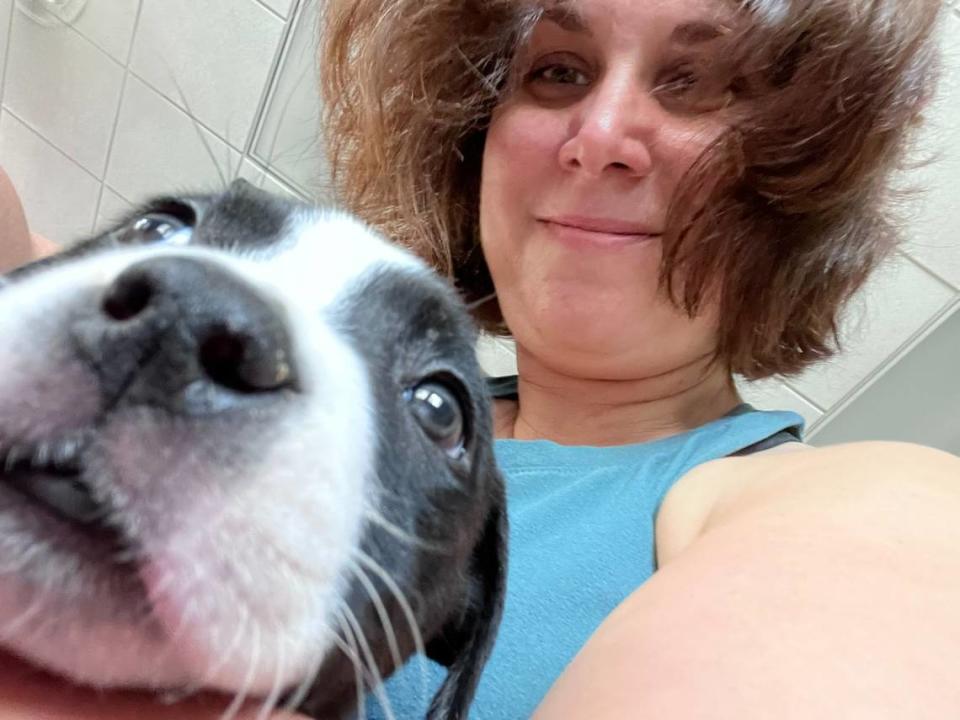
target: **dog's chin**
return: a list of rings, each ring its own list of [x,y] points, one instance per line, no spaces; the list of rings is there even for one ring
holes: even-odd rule
[[[50,720],[150,720],[208,720],[221,717],[235,702],[234,696],[216,691],[206,690],[183,696],[163,692],[131,689],[107,690],[80,685],[48,672],[8,652],[0,650],[0,717],[4,720],[37,720],[43,718]],[[260,698],[251,697],[244,700],[234,716],[238,720],[251,720],[261,714],[264,701]],[[271,720],[300,717],[277,710],[270,715]]]

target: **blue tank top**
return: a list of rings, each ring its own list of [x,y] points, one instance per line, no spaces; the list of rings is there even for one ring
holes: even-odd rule
[[[762,412],[742,404],[732,414],[682,434],[641,444],[610,447],[564,446],[547,441],[496,440],[495,454],[506,479],[510,536],[507,593],[499,634],[470,711],[470,720],[504,720],[529,717],[558,677],[606,616],[655,571],[655,517],[666,493],[678,479],[697,465],[765,444],[768,439],[788,433],[793,440],[800,437],[804,420],[794,412]],[[423,718],[435,690],[445,676],[445,668],[417,656],[386,682],[386,690],[397,720]],[[367,705],[367,718],[386,717],[372,694]]]

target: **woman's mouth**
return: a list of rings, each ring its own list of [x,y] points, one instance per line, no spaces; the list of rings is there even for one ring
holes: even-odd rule
[[[571,248],[584,250],[595,249],[610,250],[619,249],[658,238],[660,233],[651,231],[638,224],[614,219],[571,217],[551,217],[538,220],[552,237]]]

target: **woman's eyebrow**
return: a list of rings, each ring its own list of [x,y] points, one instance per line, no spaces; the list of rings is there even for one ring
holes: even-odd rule
[[[705,43],[726,35],[729,31],[728,27],[720,24],[703,21],[693,21],[679,24],[671,34],[670,40],[675,44],[688,45],[693,45]]]
[[[582,16],[571,2],[566,2],[562,0],[551,3],[543,9],[542,18],[550,21],[554,23],[564,30],[571,32],[576,32],[590,34],[590,31]]]

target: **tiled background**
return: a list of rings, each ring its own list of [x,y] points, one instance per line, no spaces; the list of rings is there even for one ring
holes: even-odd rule
[[[87,233],[146,195],[178,188],[214,188],[239,175],[267,188],[307,198],[323,198],[323,158],[317,142],[317,102],[313,85],[315,0],[89,0],[74,24],[39,24],[19,9],[16,0],[0,0],[0,161],[20,189],[32,229],[63,242]],[[786,382],[770,381],[743,388],[745,396],[759,406],[797,409],[807,418],[813,437],[831,440],[831,427],[867,427],[876,417],[876,393],[897,397],[890,387],[893,378],[905,377],[895,389],[920,401],[915,417],[903,414],[905,405],[887,402],[884,411],[905,428],[938,428],[941,445],[960,453],[960,410],[944,398],[960,397],[960,331],[949,319],[960,304],[960,12],[953,1],[941,36],[946,60],[944,83],[931,113],[921,153],[936,160],[907,174],[903,183],[919,190],[910,208],[909,243],[851,306],[845,326],[846,352],[839,359]],[[493,371],[508,370],[513,360],[507,345],[499,343],[483,348],[484,361]],[[954,356],[936,372],[925,370],[936,363],[917,364],[935,347]],[[910,375],[892,368],[921,367]]]

